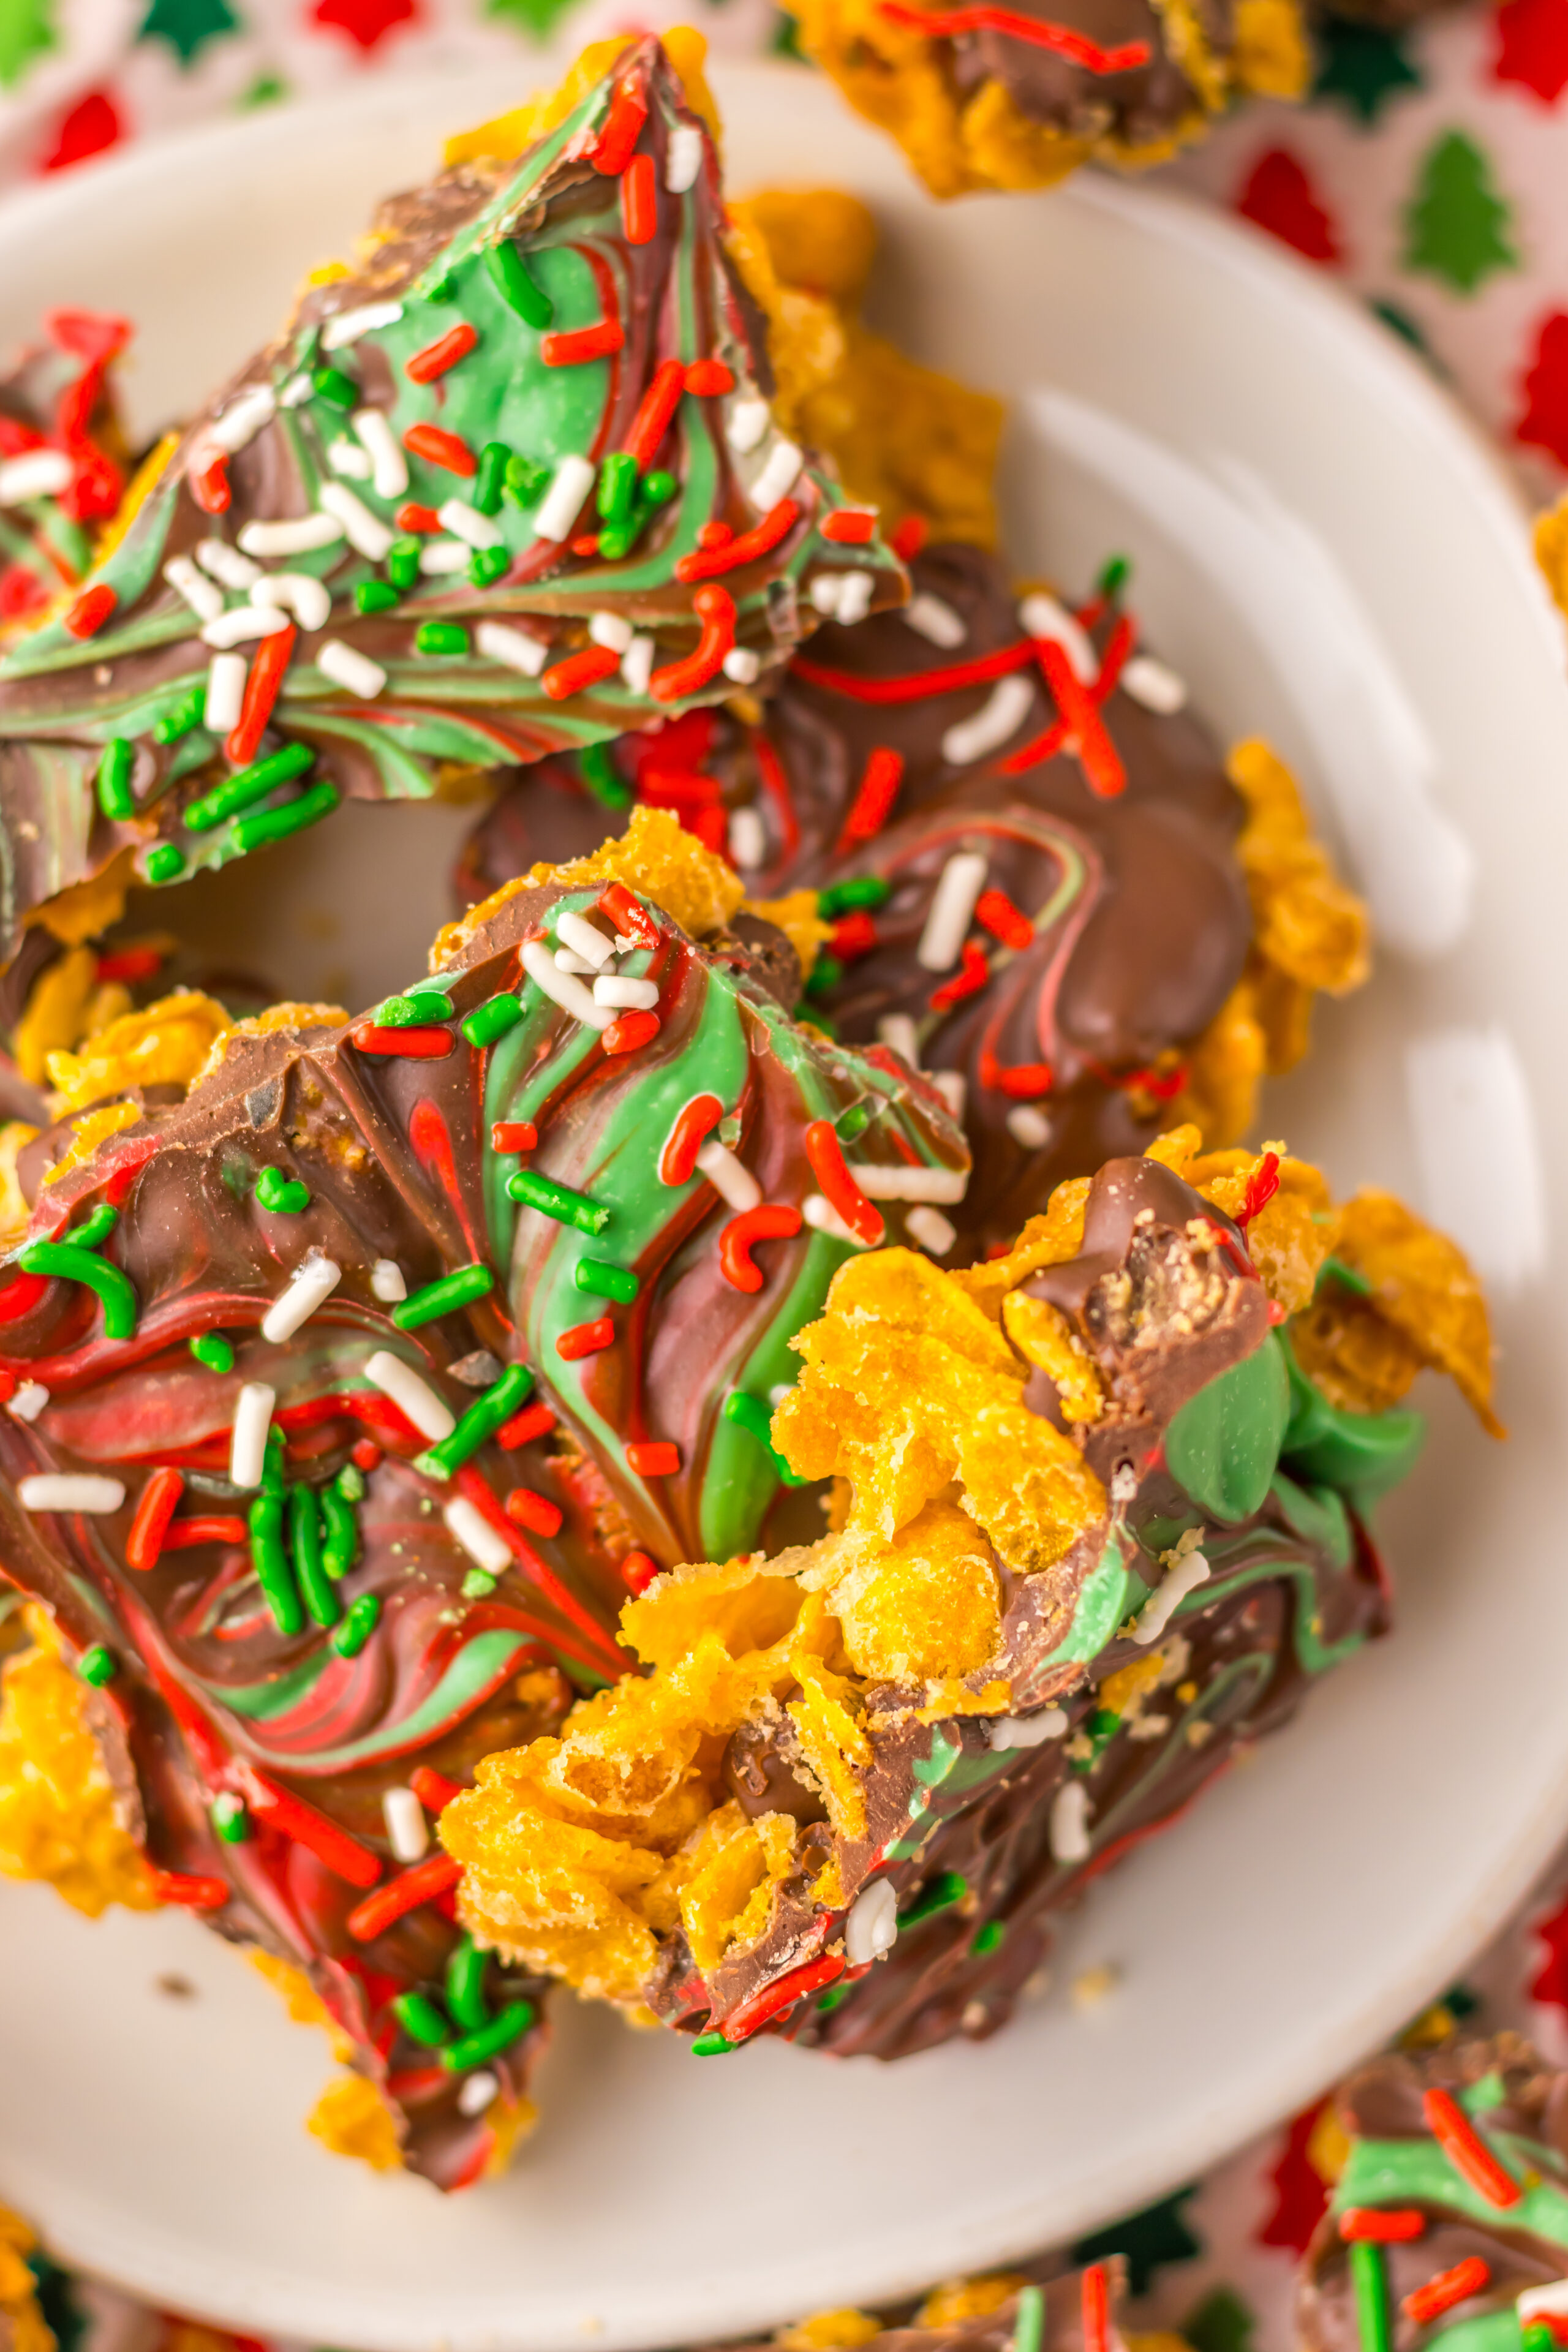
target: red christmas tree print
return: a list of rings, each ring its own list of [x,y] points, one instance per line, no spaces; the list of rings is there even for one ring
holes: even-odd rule
[[[44,155],[37,168],[44,173],[67,168],[115,145],[125,135],[121,119],[110,94],[103,89],[87,93],[64,113],[58,125],[53,147]]]
[[[1504,0],[1494,16],[1495,44],[1492,74],[1497,82],[1519,84],[1531,90],[1548,106],[1554,105],[1568,86],[1568,0]]]
[[[313,12],[316,23],[343,30],[366,55],[373,51],[396,25],[418,21],[420,12],[419,0],[318,0]]]
[[[1324,2105],[1321,2100],[1298,2115],[1289,2125],[1280,2156],[1268,2176],[1276,2194],[1273,2207],[1257,2234],[1258,2243],[1286,2249],[1297,2257],[1303,2253],[1328,2203],[1328,2188],[1310,2160],[1309,2147]]]
[[[1342,250],[1335,224],[1315,191],[1304,165],[1285,148],[1267,150],[1255,163],[1236,200],[1237,211],[1310,260],[1321,263],[1339,262]]]
[[[1563,467],[1568,467],[1568,313],[1555,311],[1544,317],[1537,332],[1534,358],[1523,378],[1524,406],[1513,431],[1520,443],[1546,449]]]

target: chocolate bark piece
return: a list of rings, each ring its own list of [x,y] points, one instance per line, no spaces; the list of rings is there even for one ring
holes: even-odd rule
[[[727,250],[716,145],[658,41],[628,42],[595,79],[579,73],[556,106],[486,127],[431,184],[384,205],[355,264],[317,276],[279,338],[247,364],[180,439],[73,604],[0,656],[0,811],[10,849],[0,954],[13,953],[26,910],[132,850],[147,879],[168,881],[317,821],[343,795],[426,798],[456,772],[507,766],[599,740],[773,674],[815,622],[816,582],[853,576],[874,605],[902,594],[900,568],[874,539],[836,545],[830,529],[844,501],[830,475],[773,425],[764,338]]]
[[[496,2161],[542,2038],[539,1972],[468,1957],[446,1898],[456,1872],[432,1845],[428,1821],[486,1754],[559,1726],[575,1695],[628,1669],[614,1627],[627,1590],[700,1547],[744,1553],[762,1539],[783,1489],[766,1434],[771,1391],[792,1369],[786,1347],[852,1249],[816,1188],[844,1198],[836,1123],[857,1112],[850,1168],[961,1183],[963,1143],[941,1109],[891,1069],[796,1029],[757,977],[763,925],[742,916],[734,877],[656,814],[579,869],[532,877],[442,936],[425,982],[347,1025],[297,1009],[228,1031],[184,1101],[100,1103],[38,1189],[29,1235],[0,1265],[0,1360],[13,1408],[0,1419],[0,1523],[6,1579],[50,1611],[58,1640],[89,1685],[100,1744],[161,1899],[189,1903],[225,1935],[300,1968],[394,2112],[406,2163],[452,2189]]]
[[[1037,2258],[1014,2271],[946,2283],[919,2301],[877,2314],[849,2311],[811,2316],[771,2339],[789,2352],[803,2352],[806,2346],[857,2347],[857,2352],[1007,2352],[1007,2347],[1040,2342],[1072,2352],[1124,2352],[1129,2340],[1121,2326],[1126,2293],[1125,2258],[1112,2255],[1082,2270],[1059,2270],[1051,2257]],[[734,2347],[729,2352],[753,2352],[752,2347]]]
[[[24,349],[0,376],[0,636],[40,614],[62,592],[75,589],[92,564],[94,530],[112,515],[124,488],[125,442],[114,399],[110,369],[131,338],[126,320],[64,308],[48,314],[44,341]]]

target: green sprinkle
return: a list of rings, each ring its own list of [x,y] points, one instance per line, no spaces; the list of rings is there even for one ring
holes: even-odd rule
[[[807,1024],[830,1038],[837,1039],[838,1033],[837,1024],[817,1003],[808,998],[801,1001],[795,1009],[793,1018],[798,1023]]]
[[[844,975],[844,967],[841,961],[830,954],[825,952],[818,955],[805,985],[806,996],[810,1001],[827,993],[838,985]]]
[[[830,886],[819,893],[817,912],[825,919],[831,919],[849,911],[876,908],[884,904],[891,895],[891,885],[883,877],[869,875],[851,878]]]
[[[197,833],[208,830],[263,799],[279,785],[305,773],[314,763],[315,752],[304,742],[294,742],[239,770],[187,807],[184,822]]]
[[[955,1872],[949,1871],[940,1874],[906,1909],[900,1913],[898,1923],[900,1931],[916,1925],[961,1902],[968,1891],[966,1879]]]
[[[1005,1937],[1005,1923],[994,1919],[984,1924],[976,1934],[971,1945],[971,1952],[977,1957],[988,1954],[1000,1947]]]
[[[435,2002],[424,1993],[416,1990],[395,1996],[390,2003],[393,2012],[410,2039],[426,2048],[439,2049],[451,2041],[451,2028]]]
[[[329,1635],[330,1645],[338,1655],[351,1659],[359,1654],[375,1628],[381,1611],[380,1598],[373,1593],[364,1593],[355,1600],[340,1623]]]
[[[695,2038],[690,2046],[692,2054],[704,2057],[710,2055],[727,2053],[740,2046],[728,2041],[722,2033],[718,2032],[710,2032]]]
[[[579,1258],[574,1270],[575,1287],[580,1291],[608,1298],[619,1304],[631,1304],[638,1295],[639,1279],[631,1270],[596,1258],[585,1256]]]
[[[340,794],[334,785],[323,781],[295,800],[273,810],[263,811],[238,820],[234,830],[234,841],[241,856],[303,830],[331,814],[339,804]]]
[[[1349,2260],[1362,2352],[1390,2352],[1391,2337],[1383,2259],[1380,2247],[1372,2241],[1353,2241],[1349,2247]]]
[[[479,2065],[508,2050],[534,2023],[536,2011],[530,2001],[510,2002],[479,2030],[466,2034],[441,2051],[441,2065],[449,2072],[461,2072]]]
[[[72,1245],[90,1250],[98,1249],[113,1231],[119,1221],[119,1212],[108,1203],[99,1203],[79,1227],[69,1232],[66,1237]]]
[[[1040,2352],[1044,2338],[1045,2306],[1043,2291],[1038,2285],[1029,2284],[1019,2290],[1012,2343],[1012,2352]]]
[[[870,1122],[872,1115],[870,1108],[863,1102],[849,1106],[836,1121],[836,1131],[842,1141],[852,1141],[864,1132]]]
[[[415,650],[422,656],[461,656],[469,652],[468,632],[466,627],[457,623],[431,621],[420,625],[416,633]]]
[[[321,1512],[315,1493],[308,1486],[297,1485],[289,1492],[289,1538],[295,1573],[307,1612],[314,1622],[326,1628],[336,1624],[342,1613],[341,1602],[323,1562]]]
[[[1536,2320],[1523,2328],[1521,2339],[1521,2352],[1551,2352],[1556,2341],[1550,2326],[1545,2321]]]
[[[620,774],[606,743],[597,743],[582,749],[578,755],[579,772],[584,782],[601,803],[613,809],[621,809],[629,805],[633,798],[632,787]]]
[[[359,1527],[353,1504],[341,1489],[342,1473],[339,1480],[322,1489],[319,1497],[324,1529],[321,1549],[321,1563],[325,1575],[335,1582],[341,1580],[353,1563],[359,1549]]]
[[[131,787],[131,777],[134,761],[134,745],[129,739],[113,738],[106,744],[97,772],[97,794],[103,814],[113,820],[125,820],[134,814],[135,804]]]
[[[494,1592],[498,1580],[496,1577],[476,1567],[465,1575],[460,1590],[462,1598],[472,1600],[488,1598]]]
[[[185,870],[186,861],[184,854],[174,844],[158,844],[148,851],[143,861],[143,870],[148,882],[154,885],[170,883],[179,879]]]
[[[1331,1255],[1325,1258],[1319,1269],[1314,1291],[1321,1289],[1325,1282],[1334,1281],[1358,1297],[1370,1296],[1373,1288],[1371,1282],[1357,1270],[1337,1256]]]
[[[506,443],[492,440],[484,446],[480,454],[472,499],[476,510],[487,516],[494,516],[499,509],[512,453]]]
[[[523,1404],[534,1385],[533,1375],[527,1367],[514,1364],[461,1416],[451,1434],[415,1457],[415,1467],[425,1475],[445,1481]]]
[[[531,1170],[520,1169],[508,1179],[506,1189],[510,1199],[591,1235],[599,1235],[610,1222],[611,1211],[583,1194]]]
[[[371,580],[357,583],[354,593],[357,610],[363,614],[372,614],[394,609],[401,601],[399,589],[390,583],[378,580]]]
[[[1096,583],[1099,593],[1107,598],[1114,598],[1130,579],[1132,568],[1131,559],[1120,554],[1111,557],[1102,568]]]
[[[268,1429],[266,1440],[261,1486],[262,1492],[282,1502],[285,1491],[283,1473],[286,1453],[286,1443],[282,1432],[273,1424]]]
[[[531,276],[516,244],[508,238],[487,247],[484,256],[487,268],[503,300],[530,326],[542,331],[552,323],[554,315],[553,303]]]
[[[523,1019],[523,1004],[518,996],[502,993],[489,1000],[466,1016],[460,1024],[461,1034],[471,1046],[479,1050],[493,1044]]]
[[[537,502],[551,478],[551,467],[515,453],[509,458],[505,477],[505,495],[512,502],[521,507],[531,506]]]
[[[373,1017],[377,1025],[385,1026],[413,1025],[421,1022],[423,1017],[421,1007],[412,996],[396,994],[383,1001],[376,1008]]]
[[[300,1180],[289,1177],[277,1165],[268,1165],[260,1171],[254,1189],[255,1198],[261,1207],[272,1213],[292,1214],[301,1213],[309,1205],[311,1197],[308,1188]]]
[[[417,1289],[393,1308],[392,1319],[397,1328],[407,1332],[489,1294],[494,1287],[494,1275],[489,1267],[474,1262]]]
[[[222,1791],[215,1798],[210,1808],[210,1815],[215,1832],[222,1842],[233,1844],[246,1843],[249,1832],[248,1816],[243,1801],[233,1792]]]
[[[351,409],[358,404],[360,396],[359,387],[345,373],[329,364],[312,370],[311,385],[315,394],[331,404],[346,410]]]
[[[364,1474],[355,1463],[351,1461],[344,1464],[333,1483],[334,1490],[351,1503],[356,1504],[363,1499],[367,1490]]]
[[[819,2013],[830,2013],[849,1997],[852,1987],[841,1982],[829,1987],[818,1997],[815,2005]]]
[[[1074,1759],[1072,1769],[1081,1773],[1090,1770],[1106,1746],[1121,1726],[1122,1716],[1112,1710],[1100,1707],[1091,1713],[1083,1727],[1091,1744],[1091,1754]]]
[[[206,685],[205,677],[187,689],[154,725],[152,731],[155,742],[165,745],[177,741],[194,730],[203,719],[205,705]]]
[[[235,1354],[232,1344],[218,1332],[208,1332],[195,1337],[188,1342],[190,1354],[199,1362],[216,1373],[226,1374],[234,1369]]]
[[[111,1680],[117,1670],[117,1663],[112,1654],[103,1644],[93,1644],[85,1651],[77,1663],[76,1670],[80,1679],[96,1687],[101,1687]]]
[[[405,537],[395,541],[387,551],[386,567],[392,585],[402,593],[416,586],[419,577],[420,541],[415,537]]]
[[[771,1443],[772,1409],[760,1399],[738,1389],[731,1392],[722,1408],[723,1417],[747,1432],[769,1453],[778,1477],[785,1486],[799,1486],[811,1482],[795,1474]]]
[[[287,1636],[298,1633],[304,1625],[304,1612],[283,1541],[284,1502],[280,1494],[263,1492],[250,1507],[249,1522],[251,1550],[256,1574],[278,1630]]]
[[[640,487],[641,497],[649,506],[659,507],[668,503],[676,495],[678,484],[674,474],[663,469],[658,469],[644,475]]]
[[[129,1277],[121,1270],[93,1254],[92,1250],[69,1243],[39,1242],[24,1250],[17,1262],[23,1270],[81,1283],[94,1290],[103,1306],[105,1337],[119,1339],[128,1339],[135,1333],[138,1316],[137,1294]]]
[[[465,1935],[447,1961],[445,1982],[446,2002],[456,2023],[468,2033],[480,2032],[490,2023],[490,2011],[485,1996],[484,1983],[489,1954],[476,1944],[471,1935]]]
[[[468,569],[471,584],[482,588],[490,585],[507,571],[511,562],[510,552],[504,545],[476,551],[470,560]]]
[[[596,495],[596,511],[605,523],[614,526],[623,526],[630,523],[637,480],[637,461],[629,452],[620,451],[607,456],[601,465]]]
[[[447,269],[420,289],[425,299],[433,304],[446,303],[452,299],[455,289],[454,273]]]

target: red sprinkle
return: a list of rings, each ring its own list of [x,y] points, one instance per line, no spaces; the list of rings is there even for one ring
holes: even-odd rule
[[[571,553],[585,559],[597,553],[600,542],[600,536],[596,531],[580,535],[570,542]]]
[[[673,1442],[644,1440],[628,1444],[625,1451],[627,1466],[637,1475],[646,1477],[675,1475],[680,1468],[679,1448]]]
[[[575,1361],[611,1347],[616,1337],[613,1318],[606,1314],[566,1329],[558,1336],[556,1346],[558,1355],[566,1361]]]
[[[461,1864],[445,1853],[436,1854],[406,1870],[351,1910],[345,1923],[350,1934],[358,1941],[370,1942],[404,1916],[455,1886],[461,1876]]]
[[[636,247],[651,242],[658,227],[658,199],[655,169],[652,157],[645,152],[633,155],[622,176],[621,199],[623,228],[627,244]]]
[[[975,906],[975,917],[982,926],[1004,945],[1020,951],[1032,944],[1035,929],[1029,919],[1003,891],[995,887],[989,887],[981,893]]]
[[[873,838],[887,822],[901,782],[905,764],[902,753],[889,747],[879,745],[871,751],[856,795],[847,813],[836,848],[841,855],[857,843]]]
[[[214,455],[205,465],[189,473],[187,477],[193,500],[203,512],[215,515],[226,512],[232,503],[232,490],[227,473],[227,455],[219,451]]]
[[[734,537],[733,528],[729,522],[719,520],[710,520],[700,527],[697,536],[699,548],[710,549],[728,544]]]
[[[50,1277],[20,1272],[0,1288],[0,1324],[5,1324],[21,1318],[41,1299],[47,1288]]]
[[[74,602],[66,614],[64,625],[72,635],[79,639],[90,638],[104,625],[115,610],[118,603],[117,592],[107,583],[100,583],[83,592]]]
[[[645,100],[625,83],[616,90],[603,124],[592,146],[587,151],[587,159],[597,172],[606,176],[617,175],[626,168],[648,113]]]
[[[1097,2263],[1087,2267],[1082,2275],[1080,2294],[1081,2327],[1085,2352],[1109,2352],[1110,2341],[1109,2315],[1109,2280],[1106,2263]]]
[[[1034,1100],[1050,1092],[1054,1085],[1054,1074],[1049,1065],[1040,1062],[1005,1066],[999,1063],[994,1054],[987,1049],[982,1052],[980,1067],[981,1084],[1015,1100]]]
[[[132,982],[152,977],[161,967],[164,960],[163,951],[154,948],[129,950],[100,956],[97,961],[96,977],[100,982]]]
[[[463,1786],[429,1765],[419,1765],[410,1772],[408,1784],[420,1803],[427,1811],[437,1814],[458,1795],[464,1793]]]
[[[298,636],[297,627],[291,624],[261,640],[249,667],[239,719],[226,740],[226,755],[238,767],[254,760],[278,698]]]
[[[600,1043],[604,1054],[613,1056],[633,1052],[650,1043],[658,1034],[662,1025],[660,1016],[651,1010],[638,1008],[624,1013],[600,1034]]]
[[[1259,1163],[1248,1179],[1242,1206],[1234,1221],[1243,1231],[1278,1192],[1279,1184],[1279,1159],[1278,1154],[1268,1150],[1263,1154]]]
[[[721,396],[733,389],[735,382],[734,372],[725,363],[710,356],[689,363],[685,371],[684,388],[688,393],[700,397]]]
[[[455,1049],[456,1038],[451,1030],[437,1025],[384,1026],[365,1021],[355,1025],[350,1032],[352,1042],[360,1052],[371,1055],[422,1059],[445,1059]]]
[[[670,1128],[659,1161],[660,1181],[672,1186],[688,1182],[693,1174],[700,1148],[725,1117],[721,1097],[708,1091],[693,1096],[678,1113]]]
[[[623,444],[624,450],[635,457],[640,471],[649,468],[672,419],[685,384],[685,369],[681,362],[673,359],[661,362],[655,372]]]
[[[224,1515],[193,1515],[187,1518],[172,1520],[162,1538],[162,1550],[170,1551],[195,1548],[210,1543],[244,1544],[247,1538],[247,1523],[239,1517]]]
[[[866,544],[873,537],[878,518],[875,510],[843,509],[831,511],[824,519],[820,526],[823,538],[831,541],[847,544]]]
[[[361,1471],[367,1474],[378,1467],[384,1457],[384,1449],[374,1439],[364,1437],[356,1441],[350,1450],[350,1458]]]
[[[783,541],[800,516],[801,507],[792,496],[781,499],[753,528],[734,537],[720,549],[694,551],[678,559],[675,567],[677,579],[685,584],[718,577],[739,568],[770,551]]]
[[[184,1491],[184,1475],[174,1467],[161,1467],[153,1472],[143,1488],[124,1545],[127,1565],[136,1571],[150,1571],[161,1553],[168,1526]]]
[[[826,1200],[859,1241],[871,1247],[880,1244],[886,1228],[883,1217],[855,1183],[845,1162],[840,1144],[832,1122],[821,1118],[808,1123],[803,1138],[808,1162]]]
[[[467,443],[458,435],[434,425],[421,422],[408,427],[403,436],[405,447],[412,454],[464,478],[472,477],[478,470],[478,460]]]
[[[652,949],[658,947],[660,935],[658,927],[651,917],[625,884],[617,881],[606,884],[596,903],[598,909],[613,922],[619,936],[633,940],[640,948]]]
[[[557,1416],[551,1408],[540,1402],[526,1405],[501,1426],[496,1433],[496,1443],[505,1450],[515,1450],[536,1438],[549,1433],[557,1424]]]
[[[735,2044],[744,2041],[770,2020],[837,1979],[843,1971],[846,1963],[842,1954],[828,1954],[796,1968],[738,2005],[719,2029],[727,2042]]]
[[[1090,789],[1099,797],[1116,797],[1126,788],[1126,773],[1120,756],[1107,731],[1097,700],[1078,677],[1063,647],[1054,640],[1041,639],[1036,650],[1060,714],[1076,740],[1076,751]]]
[[[374,1853],[315,1808],[250,1766],[242,1767],[244,1794],[250,1809],[268,1825],[314,1853],[326,1868],[349,1884],[364,1888],[374,1887],[382,1874],[383,1864]]]
[[[405,533],[433,533],[441,530],[442,527],[437,511],[434,508],[417,501],[408,500],[398,509],[395,519],[397,528]]]
[[[1152,51],[1147,41],[1131,40],[1113,48],[1104,47],[1076,29],[997,5],[981,5],[931,12],[900,0],[880,0],[880,13],[895,25],[920,32],[934,41],[987,30],[1054,52],[1093,73],[1104,76],[1134,70],[1147,64]]]
[[[1417,2326],[1426,2326],[1464,2300],[1481,2292],[1490,2283],[1491,2268],[1484,2258],[1473,2254],[1435,2276],[1404,2298],[1401,2306],[1405,2316]]]
[[[619,667],[620,656],[608,647],[591,645],[543,671],[541,681],[546,694],[552,699],[563,700],[611,677]]]
[[[1521,2201],[1521,2189],[1480,2137],[1450,2093],[1441,2088],[1431,2088],[1423,2094],[1423,2113],[1428,2127],[1455,2170],[1488,2202],[1504,2210]]]
[[[1034,642],[1025,639],[969,661],[892,677],[870,677],[835,669],[797,655],[791,667],[794,677],[857,701],[886,708],[930,698],[984,684],[1028,667],[1037,655]]]
[[[523,1120],[493,1122],[490,1130],[491,1150],[499,1153],[529,1152],[537,1147],[539,1131],[533,1122]]]
[[[194,1909],[207,1910],[220,1908],[229,1901],[232,1890],[226,1880],[216,1875],[196,1874],[153,1868],[152,1874],[153,1890],[160,1901]]]
[[[941,1012],[977,992],[986,985],[990,976],[989,957],[977,942],[966,940],[962,948],[960,970],[933,991],[929,1001],[931,1010]]]
[[[520,1486],[511,1489],[505,1497],[504,1507],[509,1517],[518,1524],[547,1538],[556,1536],[563,1523],[563,1514],[560,1507],[549,1498],[524,1486]]]
[[[603,320],[589,327],[575,331],[545,333],[541,341],[541,355],[546,367],[563,367],[580,363],[618,352],[625,345],[625,331],[619,320]]]
[[[1415,2209],[1380,2210],[1375,2208],[1356,2207],[1345,2209],[1338,2218],[1338,2232],[1343,2242],[1393,2243],[1415,2241],[1423,2235],[1427,2226],[1426,2214]]]
[[[921,552],[929,539],[930,526],[925,518],[918,513],[911,513],[905,516],[892,534],[889,543],[893,552],[900,562],[908,564]]]
[[[635,1597],[640,1597],[661,1572],[658,1564],[647,1552],[633,1550],[625,1556],[620,1565],[620,1573],[625,1583]]]
[[[733,598],[726,589],[716,584],[699,588],[691,602],[702,627],[696,648],[683,659],[653,671],[649,680],[649,693],[660,702],[675,701],[700,690],[720,674],[725,657],[734,646],[736,609]],[[548,689],[549,672],[544,680]]]
[[[834,921],[828,943],[832,954],[841,960],[852,960],[871,952],[879,942],[875,922],[871,915],[864,909],[855,909]]]
[[[750,1255],[752,1245],[760,1241],[778,1238],[794,1239],[802,1229],[802,1213],[795,1207],[783,1204],[763,1203],[736,1216],[722,1228],[718,1243],[721,1275],[737,1289],[752,1295],[763,1288],[765,1277]]]
[[[405,373],[416,383],[427,383],[443,374],[474,350],[479,339],[476,329],[469,322],[462,321],[405,362]]]

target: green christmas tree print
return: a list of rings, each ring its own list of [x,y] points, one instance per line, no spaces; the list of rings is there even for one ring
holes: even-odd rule
[[[1390,100],[1401,89],[1420,89],[1424,78],[1407,54],[1399,33],[1327,14],[1318,21],[1313,35],[1319,63],[1311,94],[1317,100],[1339,102],[1363,128],[1373,126]]]
[[[58,36],[53,18],[53,0],[0,0],[0,89],[14,88],[37,58],[58,46]]]
[[[1435,276],[1460,295],[1473,294],[1488,277],[1501,269],[1518,268],[1520,257],[1510,238],[1511,209],[1495,187],[1489,158],[1475,142],[1458,131],[1449,131],[1436,140],[1422,161],[1414,194],[1405,210],[1405,268]]]

